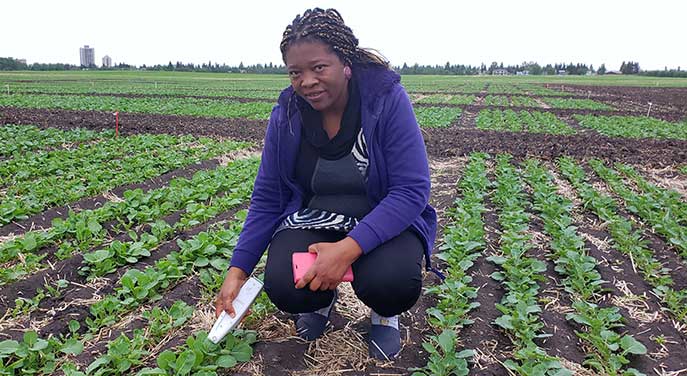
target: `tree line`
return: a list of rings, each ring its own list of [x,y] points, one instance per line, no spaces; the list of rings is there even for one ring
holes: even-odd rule
[[[495,73],[539,75],[578,75],[595,74],[602,75],[615,72],[610,72],[603,63],[596,70],[592,64],[576,63],[562,63],[541,65],[535,62],[525,62],[514,65],[505,65],[501,63],[493,62],[488,66],[483,63],[478,66],[458,64],[447,62],[443,65],[409,65],[405,63],[401,66],[391,67],[402,75],[491,75]],[[138,67],[124,63],[117,64],[112,67],[89,67],[90,70],[142,70],[165,71],[198,72],[233,73],[286,74],[286,69],[284,65],[276,65],[272,63],[245,65],[241,62],[238,66],[208,62],[199,64],[168,61],[168,64],[159,64],[151,66],[142,65]],[[60,63],[37,63],[27,64],[22,61],[8,57],[0,57],[0,70],[22,70],[45,71],[80,70],[86,68],[77,65]],[[681,71],[682,68],[646,71],[641,70],[638,62],[632,61],[623,61],[618,72],[624,74],[636,74],[646,76],[669,77],[687,77],[687,71]]]

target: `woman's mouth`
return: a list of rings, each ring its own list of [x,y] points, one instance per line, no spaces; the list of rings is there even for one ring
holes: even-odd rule
[[[310,101],[316,101],[320,99],[324,94],[326,92],[322,91],[316,91],[318,92],[314,92],[306,94],[305,97]]]

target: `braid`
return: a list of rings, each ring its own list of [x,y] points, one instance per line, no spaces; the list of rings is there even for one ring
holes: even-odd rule
[[[288,47],[299,41],[306,40],[323,42],[330,47],[345,64],[350,66],[354,63],[362,63],[378,65],[388,67],[388,62],[376,53],[358,47],[358,40],[349,27],[345,25],[343,19],[337,10],[333,9],[324,10],[320,8],[307,9],[303,15],[297,15],[291,24],[286,27],[280,46],[281,53],[284,61]]]

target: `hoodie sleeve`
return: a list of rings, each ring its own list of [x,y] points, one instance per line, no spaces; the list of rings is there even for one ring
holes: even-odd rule
[[[366,215],[348,235],[355,240],[366,254],[407,229],[422,212],[428,203],[430,192],[430,179],[426,148],[408,96],[403,87],[399,84],[392,90],[381,114],[377,130],[384,162],[386,166],[388,183],[388,193],[371,212]]]
[[[237,266],[249,275],[252,271],[266,249],[277,226],[283,210],[282,203],[287,201],[281,196],[288,194],[289,190],[279,176],[277,149],[277,126],[280,114],[279,106],[275,106],[271,114],[266,133],[260,166],[256,178],[247,217],[231,259],[230,266]]]

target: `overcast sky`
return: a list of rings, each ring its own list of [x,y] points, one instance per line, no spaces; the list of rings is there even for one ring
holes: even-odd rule
[[[201,63],[209,61],[230,64],[281,63],[279,44],[284,29],[298,13],[315,6],[338,9],[359,40],[362,47],[377,48],[395,65],[460,63],[475,65],[494,61],[515,64],[530,60],[541,63],[574,62],[590,63],[597,67],[604,62],[608,69],[618,69],[623,60],[639,61],[641,69],[661,69],[665,66],[687,68],[687,1],[669,0],[637,1],[604,0],[544,1],[446,1],[424,0],[386,1],[302,1],[298,0],[264,1],[176,1],[123,0],[103,1],[5,0],[0,5],[0,57],[25,58],[28,63],[47,62],[79,63],[79,47],[86,44],[95,48],[96,65],[107,53],[115,63],[124,62],[135,65],[165,64],[169,61]]]

